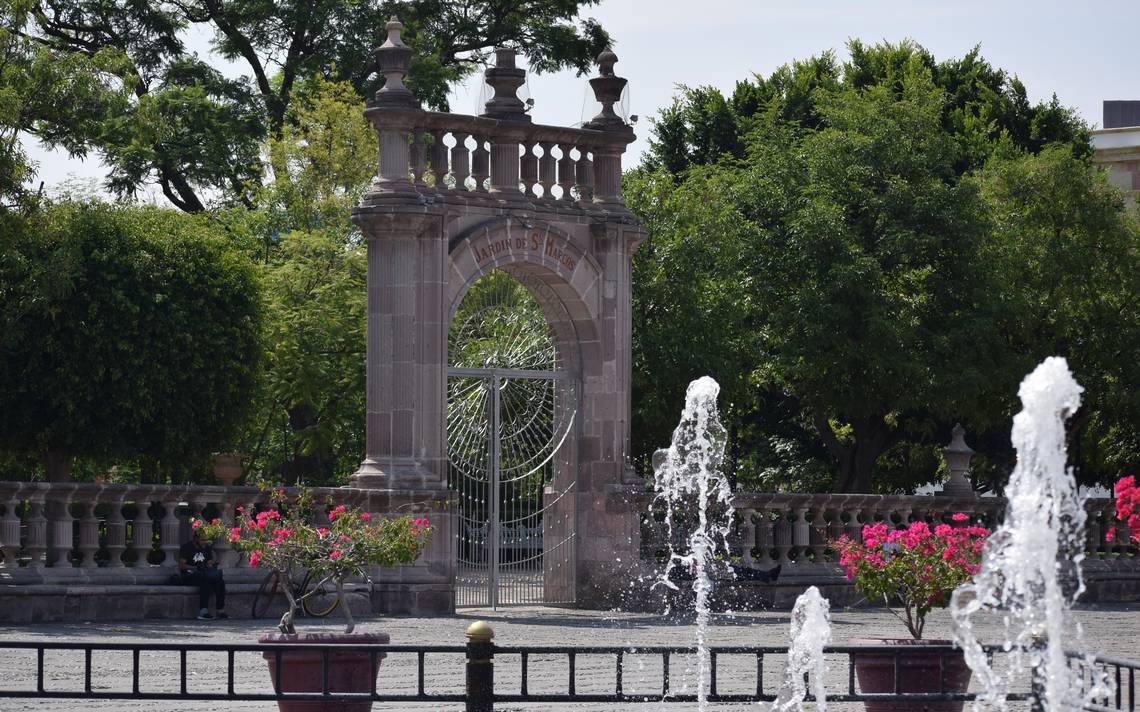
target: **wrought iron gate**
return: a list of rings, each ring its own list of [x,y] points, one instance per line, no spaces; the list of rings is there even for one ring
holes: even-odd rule
[[[448,380],[448,430],[449,484],[459,495],[457,605],[479,607],[574,602],[574,452],[569,445],[576,425],[577,397],[575,380],[561,368],[549,326],[533,297],[507,274],[491,272],[472,287],[452,325],[448,341],[453,363]]]

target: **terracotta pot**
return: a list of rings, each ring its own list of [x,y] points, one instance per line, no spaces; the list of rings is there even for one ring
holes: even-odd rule
[[[908,639],[853,639],[848,642],[853,646],[896,646],[900,649],[899,662],[899,693],[939,693],[940,657],[944,660],[944,693],[964,693],[968,688],[972,672],[966,664],[962,650],[944,651],[923,651],[923,647],[952,645],[950,640],[917,640]],[[890,693],[894,691],[894,655],[884,652],[854,653],[853,661],[860,693]],[[929,702],[913,701],[870,701],[864,703],[867,712],[962,712],[965,703],[961,701]]]
[[[214,463],[214,475],[217,480],[225,486],[231,486],[242,476],[242,466],[241,462],[243,458],[243,453],[214,453],[212,456]]]
[[[369,693],[381,661],[386,656],[382,653],[377,655],[376,668],[371,670],[371,657],[369,652],[354,652],[332,653],[329,657],[329,692]],[[322,655],[320,651],[281,652],[281,692],[323,692],[322,668]],[[356,633],[352,634],[318,633],[285,634],[269,633],[259,636],[259,643],[275,645],[302,644],[347,644],[358,645],[387,644],[391,638],[386,633]],[[370,712],[372,701],[353,701],[347,702],[299,700],[278,700],[279,712]],[[263,657],[267,662],[272,681],[276,687],[276,652],[264,652]]]

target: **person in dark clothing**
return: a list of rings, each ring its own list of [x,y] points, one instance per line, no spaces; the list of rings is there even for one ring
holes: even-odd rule
[[[738,566],[729,564],[729,569],[733,575],[733,580],[754,581],[773,584],[777,583],[782,568],[781,564],[767,571]],[[687,569],[678,565],[669,572],[669,579],[674,582],[683,581],[692,581],[695,577],[695,567]]]
[[[751,580],[773,584],[777,583],[783,565],[779,565],[767,571],[731,565],[730,568],[736,580]]]
[[[208,542],[204,542],[199,533],[195,530],[192,541],[182,544],[179,551],[179,570],[183,585],[193,585],[199,587],[199,612],[196,619],[202,620],[223,619],[229,617],[225,612],[225,585],[221,569],[217,568],[212,547]],[[216,616],[209,613],[209,600],[211,592],[215,594],[216,606]]]

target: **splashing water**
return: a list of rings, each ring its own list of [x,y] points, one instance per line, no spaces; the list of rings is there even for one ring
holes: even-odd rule
[[[1064,420],[1079,407],[1082,388],[1075,382],[1064,358],[1049,357],[1024,379],[1018,392],[1024,409],[1014,417],[1012,440],[1019,456],[1006,489],[1007,506],[1003,522],[986,543],[981,569],[972,582],[956,589],[951,599],[951,611],[955,642],[964,650],[967,663],[984,687],[973,710],[1006,709],[1006,697],[1012,687],[1021,687],[1030,673],[1047,712],[1080,710],[1095,697],[1107,692],[1103,675],[1094,672],[1090,659],[1075,660],[1071,669],[1064,649],[1082,649],[1080,625],[1069,615],[1071,606],[1084,589],[1080,566],[1083,555],[1085,511],[1070,470],[1066,468]],[[1001,671],[993,669],[974,633],[973,616],[981,611],[1000,613],[1009,667]]]
[[[829,601],[821,595],[817,587],[811,586],[798,597],[792,611],[790,631],[791,639],[784,679],[772,708],[772,712],[804,712],[803,702],[808,691],[805,676],[810,680],[815,703],[814,709],[823,712],[827,709],[824,683],[827,667],[823,652],[824,647],[830,643],[831,635]]]
[[[729,484],[720,471],[726,443],[726,432],[719,420],[716,402],[720,387],[713,378],[703,377],[688,385],[684,410],[668,450],[658,452],[654,459],[656,499],[665,506],[669,548],[667,566],[658,583],[674,590],[678,588],[669,575],[675,570],[692,575],[692,586],[695,596],[697,663],[696,677],[698,709],[705,710],[707,706],[708,684],[706,680],[711,665],[707,641],[710,614],[709,599],[712,589],[711,569],[718,545],[727,550],[727,539],[733,516]],[[691,512],[695,507],[697,520],[687,539],[687,553],[679,553],[674,548],[675,515],[680,511]]]

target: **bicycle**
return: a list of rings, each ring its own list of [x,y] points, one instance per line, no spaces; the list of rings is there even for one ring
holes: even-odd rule
[[[337,608],[340,602],[336,595],[336,591],[324,582],[315,582],[316,590],[310,593],[310,586],[314,584],[311,572],[307,570],[299,582],[294,582],[291,576],[289,583],[293,585],[292,591],[294,600],[300,602],[300,607],[305,615],[315,618],[327,617]],[[263,617],[271,610],[283,610],[285,606],[285,596],[280,573],[275,570],[268,572],[262,581],[255,595],[252,606],[252,618],[257,619]]]

